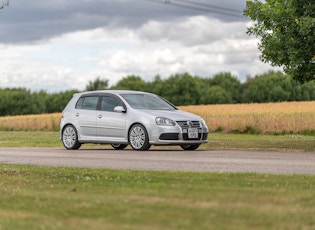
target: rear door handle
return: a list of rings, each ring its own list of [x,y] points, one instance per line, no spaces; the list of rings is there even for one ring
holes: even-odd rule
[[[76,113],[75,116],[78,117],[81,115],[78,113]]]
[[[102,114],[99,114],[98,117],[100,119],[103,117]]]

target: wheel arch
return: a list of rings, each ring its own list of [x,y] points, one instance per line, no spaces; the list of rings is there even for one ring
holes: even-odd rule
[[[71,125],[76,129],[78,137],[78,141],[80,141],[81,137],[80,132],[79,134],[78,129],[76,125],[72,123],[68,122],[68,123],[63,124],[62,128],[60,130],[60,139],[62,139],[63,132],[66,126],[67,127],[69,125]]]
[[[129,144],[129,134],[132,127],[137,124],[142,125],[146,130],[147,131],[149,140],[150,140],[150,137],[147,126],[143,123],[138,121],[136,121],[132,123],[131,122],[128,128],[127,136],[127,140]]]
[[[140,122],[136,122],[132,124],[132,125],[128,130],[128,142],[132,149],[140,151],[146,151],[150,149],[151,145],[149,141],[149,137],[147,129],[147,127]],[[132,140],[131,138],[132,136]]]
[[[72,124],[70,123],[68,124],[67,124],[62,127],[62,131],[60,132],[61,136],[61,141],[62,141],[65,148],[69,150],[76,150],[80,148],[82,143],[79,140],[78,132],[76,127]],[[66,129],[68,129],[66,133],[64,133]]]

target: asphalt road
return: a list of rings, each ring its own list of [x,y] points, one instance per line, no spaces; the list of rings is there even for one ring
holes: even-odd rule
[[[293,152],[257,151],[247,150],[249,151],[237,150],[208,150],[186,151],[181,150],[154,149],[144,152],[128,150],[118,151],[109,147],[105,148],[83,148],[73,151],[66,150],[63,148],[0,148],[0,164],[18,164],[48,166],[65,166],[76,167],[99,168],[142,170],[171,171],[210,172],[248,172],[278,174],[315,174],[315,153]]]

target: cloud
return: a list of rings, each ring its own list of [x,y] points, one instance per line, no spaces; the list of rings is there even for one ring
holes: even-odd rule
[[[216,17],[222,20],[239,20],[244,21],[243,17],[231,17],[227,15],[182,8],[164,4],[161,0],[154,1],[142,0],[83,0],[79,2],[75,0],[70,0],[40,1],[30,0],[26,2],[21,0],[10,1],[10,6],[1,12],[0,31],[7,31],[1,38],[1,43],[18,43],[33,42],[47,39],[76,31],[88,30],[105,27],[119,28],[138,28],[150,21],[177,22],[185,18],[200,15],[205,15],[212,18]],[[235,1],[232,3],[228,0],[212,1],[213,5],[221,6],[228,3],[229,7],[240,11],[244,8],[244,4],[242,0]],[[198,1],[206,3],[208,1]]]
[[[4,9],[0,14],[0,32],[5,31],[0,38],[0,71],[1,87],[23,87],[34,90],[45,90],[52,92],[74,89],[83,90],[88,82],[99,77],[108,79],[111,86],[121,79],[129,75],[137,75],[147,81],[151,81],[158,73],[162,78],[166,78],[173,74],[186,72],[203,77],[211,77],[219,72],[227,71],[231,72],[243,80],[249,75],[259,74],[270,69],[270,65],[259,62],[258,39],[246,36],[246,28],[249,22],[244,17],[233,17],[229,15],[164,4],[157,0],[83,0],[79,2],[74,0],[38,1],[32,0],[26,1],[17,0],[10,2],[10,7]],[[224,7],[241,11],[245,4],[243,0],[216,0],[211,2],[211,6]],[[209,6],[209,2],[204,0],[182,2],[197,2]],[[174,4],[181,1],[173,0]]]
[[[217,19],[211,19],[204,16],[194,16],[178,22],[166,22],[150,21],[139,28],[137,32],[140,38],[150,41],[161,41],[165,40],[172,41],[177,41],[182,43],[188,46],[195,46],[197,45],[213,43],[219,40],[230,38],[232,39],[243,38],[244,40],[245,36],[246,28],[243,22],[222,22]]]

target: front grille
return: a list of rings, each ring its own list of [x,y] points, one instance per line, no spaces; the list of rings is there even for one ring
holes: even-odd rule
[[[181,127],[183,134],[183,140],[201,140],[203,137],[201,125],[199,121],[177,121],[177,124]],[[189,138],[188,133],[190,129],[198,129],[198,137],[194,138]]]
[[[198,121],[177,121],[177,123],[180,127],[185,128],[190,128],[188,127],[193,128],[199,128],[200,126],[200,122]]]

